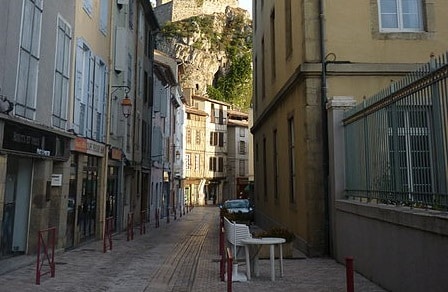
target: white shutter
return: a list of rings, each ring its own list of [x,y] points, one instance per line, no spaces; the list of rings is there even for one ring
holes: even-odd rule
[[[153,98],[153,106],[154,112],[160,112],[161,108],[161,99],[163,98],[164,94],[164,90],[159,81],[157,85],[159,85],[158,88],[160,90],[156,90],[155,93],[156,93]]]
[[[162,132],[160,128],[158,127],[154,127],[156,128],[153,128],[152,136],[152,140],[151,151],[152,160],[155,161],[161,162],[162,161],[163,141]]]
[[[102,33],[107,33],[108,25],[108,7],[109,1],[107,0],[101,0],[100,6],[101,4],[100,11],[100,31],[104,32]]]
[[[83,3],[83,7],[88,14],[91,15],[93,10],[93,3],[92,1],[94,0],[84,0]]]
[[[89,51],[88,66],[87,65],[88,73],[88,81],[87,102],[87,116],[86,133],[87,137],[88,137],[92,138],[93,128],[92,130],[93,123],[93,119],[94,119],[93,115],[94,109],[93,111],[94,91],[94,78],[95,62],[93,54]]]
[[[167,117],[168,109],[168,105],[170,102],[170,100],[169,95],[170,95],[169,91],[165,90],[163,97],[161,100],[161,107],[160,114],[161,112],[161,117]]]
[[[100,107],[99,101],[101,92],[100,88],[101,78],[101,68],[99,62],[101,61],[97,58],[95,58],[94,65],[94,75],[93,79],[94,84],[93,93],[93,98],[92,103],[93,101],[92,110],[92,117],[93,121],[92,126],[92,133],[94,138],[97,139],[98,135],[98,131],[100,131],[100,125],[98,124],[97,115],[98,111],[99,113],[99,105]]]
[[[103,70],[102,75],[103,73],[102,88],[103,86],[102,94],[102,98],[101,102],[102,108],[101,113],[102,111],[102,129],[101,134],[103,138],[103,142],[105,142],[106,138],[107,129],[106,128],[106,123],[107,105],[110,101],[108,97],[109,96],[108,85],[108,68],[104,63],[104,66],[102,66]]]
[[[118,27],[116,28],[115,49],[115,54],[114,67],[116,71],[124,71],[127,67],[127,49],[126,32],[126,28],[122,27]]]
[[[76,133],[80,133],[81,113],[81,107],[83,92],[83,50],[83,44],[82,40],[78,39],[76,49],[75,72],[75,97],[73,119],[73,129]]]

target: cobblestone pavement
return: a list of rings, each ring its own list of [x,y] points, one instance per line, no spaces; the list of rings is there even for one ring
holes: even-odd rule
[[[0,261],[0,291],[128,291],[137,292],[141,291],[154,292],[171,291],[175,292],[192,291],[227,291],[226,283],[219,280],[218,232],[219,220],[217,207],[196,207],[192,211],[169,223],[163,221],[159,228],[150,225],[145,235],[140,235],[136,229],[134,240],[127,241],[125,232],[113,236],[113,250],[102,253],[102,241],[94,241],[70,251],[56,253],[56,271],[54,279],[47,275],[42,276],[40,285],[35,285],[35,256],[20,256]],[[310,258],[301,257],[294,259],[284,259],[284,278],[277,277],[275,282],[270,281],[269,260],[260,260],[260,276],[246,282],[233,282],[233,291],[301,291],[324,292],[345,291],[345,267],[328,258]],[[355,274],[355,291],[381,292],[385,291],[358,274]],[[238,271],[245,273],[245,265],[239,265]]]

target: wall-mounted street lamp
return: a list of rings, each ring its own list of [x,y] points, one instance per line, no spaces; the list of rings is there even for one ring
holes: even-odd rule
[[[130,115],[132,111],[132,102],[126,94],[125,98],[122,99],[121,104],[123,114],[125,118],[128,118]]]
[[[124,85],[125,86],[111,86],[112,88],[116,88],[112,91],[112,95],[116,90],[120,89],[124,89],[125,93],[125,97],[122,99],[121,104],[123,114],[125,118],[127,118],[131,115],[132,111],[132,102],[130,98],[128,96],[130,89],[128,86]]]

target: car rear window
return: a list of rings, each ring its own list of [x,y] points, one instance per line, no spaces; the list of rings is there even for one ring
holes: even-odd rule
[[[249,205],[250,204],[246,201],[227,201],[229,202],[225,202],[224,206],[227,208],[247,208]]]

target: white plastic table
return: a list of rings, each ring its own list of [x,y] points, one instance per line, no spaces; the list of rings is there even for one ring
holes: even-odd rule
[[[283,238],[264,237],[266,238],[253,238],[245,239],[240,242],[245,245],[245,250],[247,273],[247,279],[250,280],[251,278],[250,264],[249,245],[255,245],[258,247],[257,252],[255,256],[255,262],[257,265],[258,259],[258,252],[262,245],[270,245],[270,254],[271,276],[271,280],[275,282],[275,245],[278,245],[279,249],[280,272],[280,276],[283,277],[283,263],[282,244],[287,241]],[[259,277],[257,268],[256,273]]]

